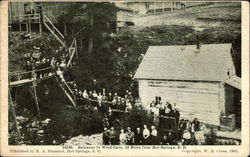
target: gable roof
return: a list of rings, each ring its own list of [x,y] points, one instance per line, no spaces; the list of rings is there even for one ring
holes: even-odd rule
[[[225,81],[229,77],[228,74],[230,68],[230,76],[235,75],[235,69],[232,58],[231,53],[232,44],[207,44],[205,45],[201,45],[200,50],[198,50],[196,45],[191,45],[159,46],[150,46],[147,51],[134,77],[134,78],[139,79],[153,79],[176,80],[213,81]]]

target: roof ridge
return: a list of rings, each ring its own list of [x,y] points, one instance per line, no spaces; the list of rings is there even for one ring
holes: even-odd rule
[[[196,46],[196,44],[191,45],[189,44],[187,45],[151,45],[148,47],[162,47],[175,46]],[[208,44],[202,44],[201,42],[201,45],[232,45],[232,43],[224,43],[214,44],[216,43]]]

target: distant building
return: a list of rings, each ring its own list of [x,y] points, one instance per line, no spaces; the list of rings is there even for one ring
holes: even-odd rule
[[[159,2],[160,1],[152,2],[138,2],[134,1],[136,2],[116,2],[116,5],[120,8],[125,9],[129,9],[133,11],[133,14],[146,14],[162,12],[168,11],[172,11],[176,10],[181,9],[181,4],[185,4],[182,2],[169,2],[165,1]]]
[[[116,15],[116,23],[117,29],[129,26],[134,25],[133,17],[139,15],[152,14],[162,12],[172,11],[181,9],[181,4],[185,4],[184,3],[178,2],[168,2],[164,1],[166,2],[115,2],[116,7],[118,7],[118,11]]]
[[[145,108],[149,108],[149,104],[154,100],[155,101],[161,99],[161,102],[165,104],[167,101],[172,104],[176,103],[177,108],[180,110],[181,118],[185,118],[196,117],[200,120],[209,124],[218,125],[218,127],[221,123],[220,119],[222,115],[236,114],[239,118],[241,113],[237,112],[241,106],[240,104],[236,105],[234,97],[235,92],[240,93],[241,87],[240,78],[237,77],[235,71],[235,67],[231,53],[232,49],[232,44],[208,44],[206,45],[164,46],[150,46],[147,51],[134,77],[134,78],[138,80],[139,88],[139,95]]]

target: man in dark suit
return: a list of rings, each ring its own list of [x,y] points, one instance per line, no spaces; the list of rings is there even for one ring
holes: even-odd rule
[[[103,136],[103,144],[105,145],[109,145],[109,134],[107,129],[105,126],[104,130],[102,138]]]
[[[137,129],[134,135],[134,144],[137,145],[141,145],[142,141],[142,137],[143,139],[142,134],[142,133],[140,129],[141,128],[137,128]]]

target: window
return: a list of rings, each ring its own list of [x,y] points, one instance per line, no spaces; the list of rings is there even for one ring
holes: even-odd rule
[[[161,101],[161,97],[157,96],[156,95],[155,100],[156,104],[159,104]]]
[[[227,75],[230,76],[230,69],[227,69]]]

